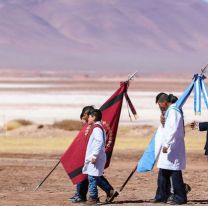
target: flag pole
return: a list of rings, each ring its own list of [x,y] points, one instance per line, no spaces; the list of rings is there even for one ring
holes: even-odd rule
[[[60,163],[60,159],[53,168],[48,174],[40,183],[35,189],[34,191],[37,191],[38,189],[46,180],[52,173],[57,167]]]
[[[131,172],[125,181],[122,185],[119,190],[119,193],[122,192],[122,191],[125,187],[126,185],[129,181],[133,175],[136,171],[137,167],[137,165],[136,165]],[[137,73],[137,71],[132,74],[128,76],[128,78],[127,82],[132,81],[130,80],[134,80],[133,79]]]
[[[137,165],[136,165],[131,172],[121,187],[120,186],[119,192],[121,192],[129,181],[135,172],[137,168]]]
[[[128,79],[127,82],[132,81],[130,80],[134,80],[133,79],[137,73],[137,70],[136,72],[132,73],[134,74],[128,75]]]
[[[135,172],[137,168],[137,164],[135,167],[131,172],[128,177],[120,188],[118,192],[121,193],[119,192],[123,192],[122,191],[131,178]],[[115,192],[114,195],[110,198],[113,199],[115,198],[117,194]]]
[[[206,70],[208,66],[208,64],[202,69],[201,70],[201,75],[204,75],[206,72]]]

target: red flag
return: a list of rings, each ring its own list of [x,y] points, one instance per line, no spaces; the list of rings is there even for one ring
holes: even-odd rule
[[[120,116],[123,100],[124,95],[127,91],[128,87],[128,85],[125,81],[125,83],[122,82],[119,89],[102,105],[100,109],[102,112],[102,123],[106,132],[107,137],[106,144],[106,151],[107,161],[105,167],[106,169],[110,164],[110,162],[114,146],[116,138],[117,132]]]
[[[102,123],[107,135],[106,146],[106,150],[107,160],[105,168],[109,166],[116,138],[117,132],[120,116],[122,105],[124,94],[128,93],[127,92],[128,86],[128,82],[122,82],[119,89],[102,105],[100,109],[102,112]],[[84,164],[85,155],[88,141],[93,128],[88,125],[85,125],[61,158],[60,160],[65,170],[71,179],[74,185],[86,179],[86,175],[82,174],[82,168]]]
[[[86,150],[86,146],[88,142],[89,138],[88,134],[89,134],[90,125],[84,125],[81,130],[76,137],[72,143],[69,147],[65,152],[61,158],[60,161],[62,164],[65,170],[74,184],[76,184],[84,180],[87,176],[83,174],[82,173],[82,169],[84,162]]]

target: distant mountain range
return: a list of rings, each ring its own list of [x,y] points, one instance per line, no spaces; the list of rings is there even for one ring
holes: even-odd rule
[[[0,0],[0,68],[51,69],[65,69],[81,71],[101,71],[105,72],[118,71],[132,71],[137,70],[153,72],[181,72],[194,71],[208,63],[208,4],[203,0]]]

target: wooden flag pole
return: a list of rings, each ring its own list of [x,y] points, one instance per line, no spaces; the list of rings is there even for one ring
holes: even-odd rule
[[[135,172],[137,168],[137,165],[136,165],[131,172],[121,187],[120,186],[119,192],[123,192],[122,191],[131,178]],[[128,80],[129,81],[130,81],[134,78],[137,73],[136,71],[135,73],[134,73],[131,75],[129,75]]]
[[[133,169],[128,177],[120,188],[118,192],[118,193],[115,193],[113,195],[107,203],[108,203],[114,199],[114,198],[118,196],[118,194],[119,193],[122,192],[122,191],[131,178],[135,172],[137,168],[137,164],[134,169]]]
[[[137,165],[136,165],[129,175],[128,177],[121,187],[120,186],[119,192],[121,192],[129,181],[135,172],[137,168]]]
[[[60,163],[60,159],[55,166],[53,168],[48,174],[40,183],[35,189],[34,191],[38,190],[38,189],[46,180],[52,173],[57,167]]]

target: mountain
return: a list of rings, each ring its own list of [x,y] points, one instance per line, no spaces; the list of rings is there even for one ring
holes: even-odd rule
[[[207,24],[208,14],[208,4],[203,0],[176,0],[172,1],[162,0],[133,0],[129,1],[125,0],[74,0],[0,0],[0,68],[57,69],[61,69],[93,71],[128,71],[139,70],[153,72],[161,71],[174,72],[197,70],[207,63],[208,41],[208,28]]]

